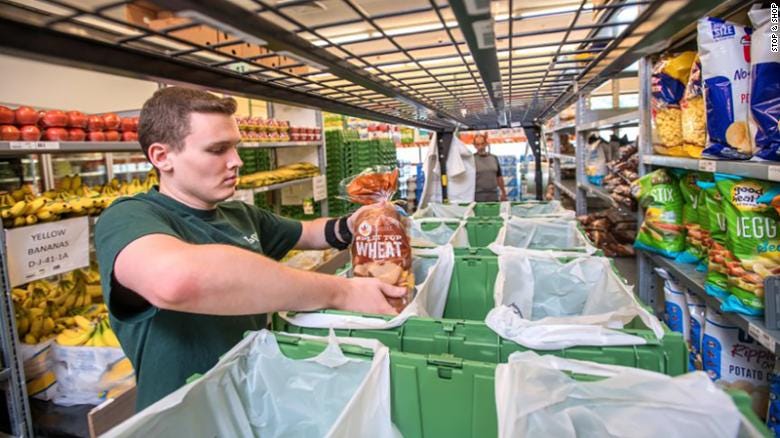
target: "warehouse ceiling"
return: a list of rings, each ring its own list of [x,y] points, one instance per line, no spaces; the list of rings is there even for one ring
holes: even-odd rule
[[[336,112],[435,129],[499,127],[532,123],[555,101],[571,91],[571,83],[581,77],[634,20],[640,7],[651,1],[620,0],[597,6],[585,0],[393,0],[160,0],[137,2],[98,0],[0,0],[0,28],[6,28],[8,35],[0,35],[0,49],[18,54],[21,49],[78,64],[92,64],[109,71],[188,83],[255,97],[321,107]],[[13,36],[13,31],[46,30],[31,40]],[[104,55],[101,63],[85,50],[90,47]]]

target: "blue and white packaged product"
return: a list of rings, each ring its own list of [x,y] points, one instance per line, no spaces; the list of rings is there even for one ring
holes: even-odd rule
[[[780,81],[780,54],[777,37],[778,33],[777,8],[773,23],[770,9],[762,9],[754,7],[748,13],[754,29],[750,46],[752,68],[751,69],[750,114],[752,122],[751,133],[755,144],[754,151],[756,157],[767,160],[780,161]],[[772,39],[774,34],[774,44]]]
[[[748,159],[752,157],[752,142],[749,125],[750,93],[750,60],[751,28],[717,18],[706,17],[699,20],[697,38],[703,78],[708,140],[703,154],[704,158],[727,159]]]
[[[665,308],[664,321],[671,330],[682,334],[685,341],[688,342],[690,338],[690,333],[689,312],[683,288],[678,281],[665,270],[657,267],[656,271],[660,277],[664,279],[664,288]]]
[[[685,292],[686,303],[688,308],[689,320],[689,344],[690,348],[689,363],[689,371],[698,370],[702,369],[701,360],[702,344],[701,344],[704,331],[705,321],[706,304],[703,299],[696,295],[687,288]]]
[[[766,416],[768,403],[769,383],[772,379],[775,359],[773,354],[728,320],[718,311],[708,307],[706,311],[704,333],[702,341],[702,358],[704,370],[712,380],[724,388],[742,390],[751,395],[753,410],[762,418]]]

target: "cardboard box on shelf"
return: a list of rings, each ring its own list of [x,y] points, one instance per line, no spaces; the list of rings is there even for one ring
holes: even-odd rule
[[[110,399],[92,409],[89,413],[87,418],[90,438],[94,438],[103,434],[135,414],[135,407],[137,395],[136,386],[133,386],[113,399]]]

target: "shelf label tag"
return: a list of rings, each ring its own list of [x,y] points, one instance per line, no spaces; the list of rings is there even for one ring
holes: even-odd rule
[[[327,198],[327,194],[326,177],[323,175],[319,175],[312,178],[312,183],[313,197],[314,201],[320,201]]]
[[[752,323],[748,323],[748,334],[760,344],[769,350],[773,355],[775,352],[775,340],[768,333]]]
[[[60,143],[56,141],[41,141],[37,143],[37,149],[42,150],[59,150],[60,148]]]
[[[710,160],[699,160],[698,164],[698,168],[700,171],[709,172],[715,172],[716,170],[716,161]]]
[[[7,251],[14,256],[8,258],[8,268],[9,278],[13,287],[35,280],[89,266],[89,221],[87,216],[81,217],[6,230]]]
[[[250,189],[236,189],[234,195],[228,200],[234,200],[243,202],[250,205],[255,205],[254,198],[254,191]]]
[[[13,141],[9,142],[9,149],[11,150],[30,149],[37,149],[37,142],[31,141]]]
[[[768,166],[767,176],[768,174],[767,179],[773,181],[780,181],[780,166],[774,165],[770,165],[771,166]]]

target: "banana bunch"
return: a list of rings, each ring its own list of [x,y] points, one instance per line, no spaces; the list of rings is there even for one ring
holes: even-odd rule
[[[106,317],[101,317],[96,321],[92,321],[81,315],[73,317],[77,327],[65,329],[57,335],[56,342],[61,345],[68,346],[85,346],[108,347],[120,347],[119,342]]]
[[[95,268],[75,270],[63,275],[59,282],[55,283],[45,280],[37,280],[27,284],[25,288],[12,288],[12,299],[14,306],[18,335],[23,342],[29,344],[35,344],[45,341],[67,329],[76,325],[74,316],[79,315],[83,317],[97,319],[107,314],[107,310],[104,304],[92,305],[93,301],[102,301],[102,292],[99,284],[100,278]]]
[[[282,166],[273,170],[257,172],[251,174],[239,176],[239,187],[260,187],[288,181],[315,176],[319,174],[319,169],[314,164],[303,162]]]
[[[36,197],[32,185],[26,184],[20,188],[11,192],[0,193],[0,218],[2,218],[4,227],[9,228],[30,225],[40,222],[46,222],[58,220],[64,217],[68,217],[99,214],[121,196],[130,196],[147,191],[160,183],[156,173],[153,169],[147,175],[143,182],[138,177],[129,182],[121,182],[115,178],[103,186],[90,187],[84,184],[80,175],[73,176],[67,175],[60,180],[56,190],[47,191]]]

